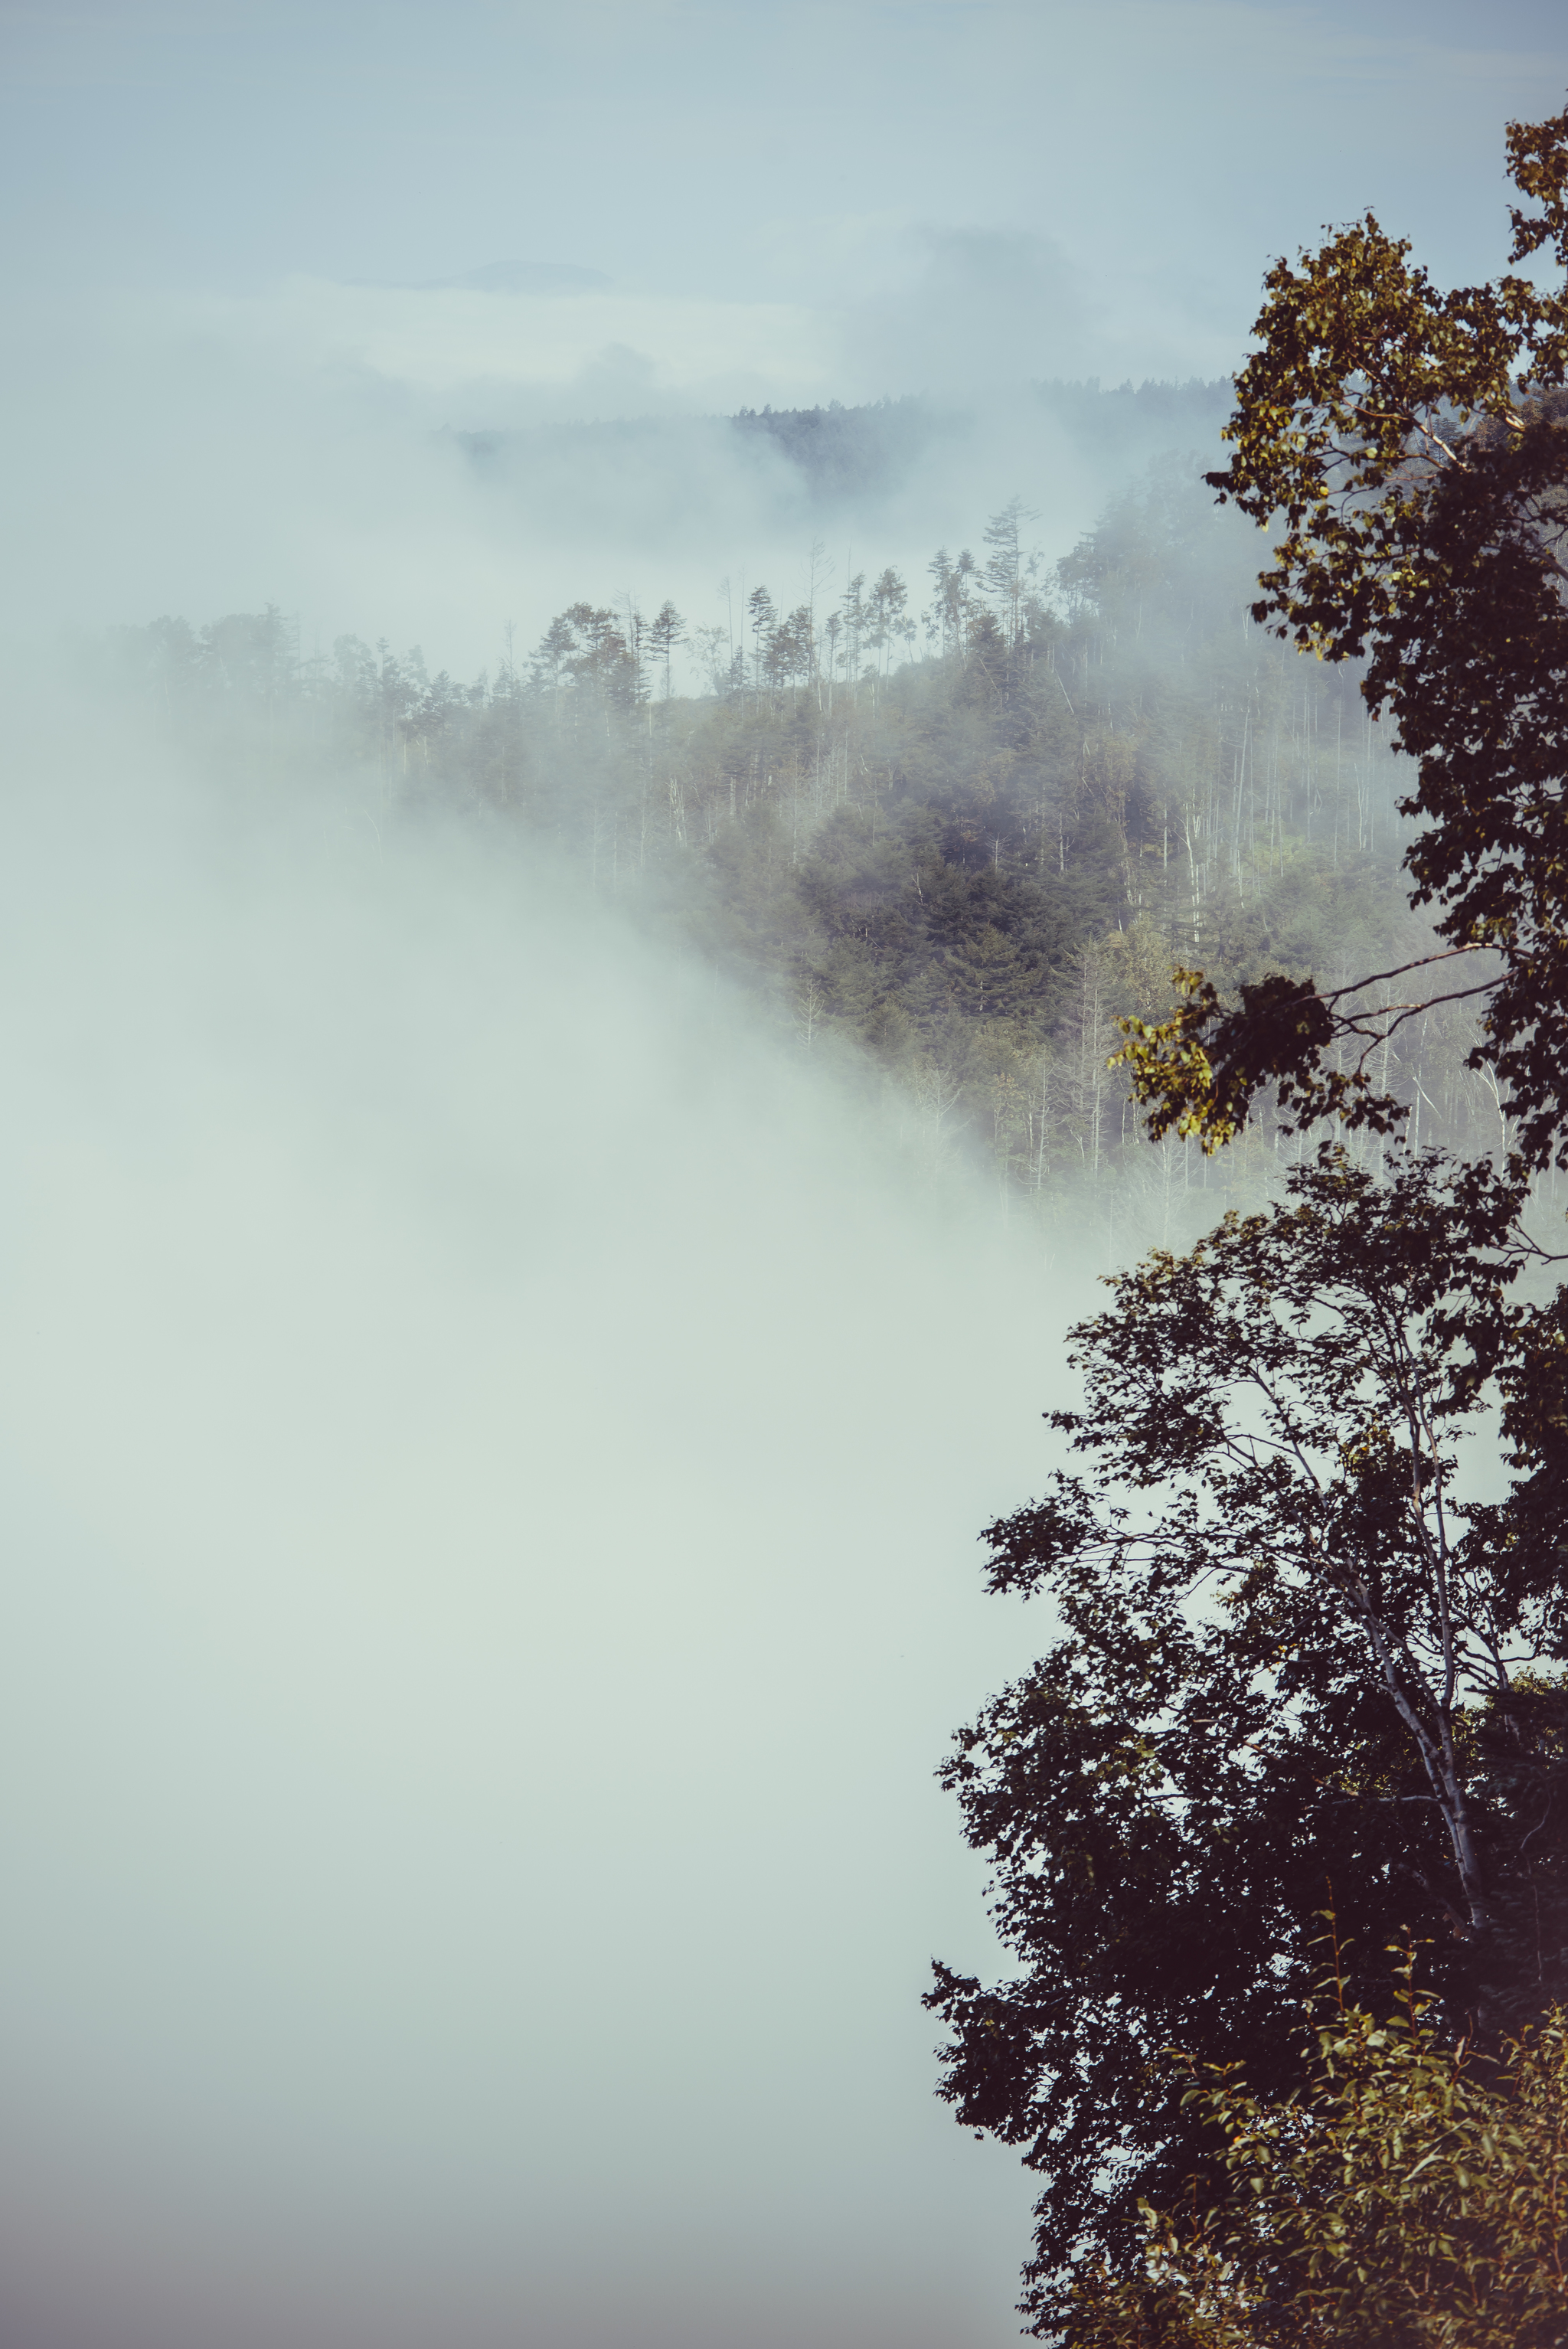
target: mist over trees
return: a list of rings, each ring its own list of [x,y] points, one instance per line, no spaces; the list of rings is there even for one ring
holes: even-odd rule
[[[972,1845],[994,1863],[995,1920],[1019,1970],[996,1984],[939,1965],[929,2001],[948,2025],[943,2089],[964,2123],[1016,2147],[1043,2183],[1024,2310],[1036,2332],[1093,2348],[1209,2337],[1238,2144],[1257,2150],[1257,2114],[1301,2115],[1316,2076],[1301,2033],[1331,1908],[1344,2044],[1377,2051],[1398,1999],[1386,1945],[1414,1934],[1422,1989],[1406,1992],[1406,2085],[1506,2045],[1568,1986],[1561,1304],[1538,1226],[1560,1204],[1552,1152],[1521,1159],[1520,1102],[1463,993],[1416,1000],[1367,1038],[1355,1008],[1368,974],[1425,961],[1434,930],[1408,881],[1413,770],[1381,716],[1377,640],[1311,661],[1261,623],[1259,521],[1217,506],[1197,459],[1150,462],[1066,554],[1047,555],[1016,495],[911,575],[812,543],[793,579],[730,578],[707,614],[582,597],[469,683],[352,635],[309,653],[279,611],[123,631],[111,667],[181,739],[356,777],[366,811],[436,809],[550,845],[603,896],[745,986],[808,1056],[893,1109],[922,1167],[980,1165],[1007,1216],[1100,1234],[1111,1259],[1159,1244],[1075,1337],[1088,1408],[1053,1415],[1087,1467],[988,1530],[991,1588],[1051,1599],[1058,1642],[959,1734],[945,1770]],[[1252,1084],[1220,1115],[1208,1043],[1224,1002],[1245,1022],[1317,999],[1350,1005],[1343,1030],[1315,1037],[1319,1093]],[[814,410],[736,422],[830,486],[926,429],[923,418]],[[1501,1429],[1511,1482],[1483,1505],[1464,1485],[1465,1434]],[[1272,2284],[1231,2308],[1234,2349],[1280,2339]],[[1248,2106],[1189,2092],[1233,2058],[1246,2062]],[[1376,1101],[1315,1155],[1313,1112]],[[1165,1023],[1174,971],[1189,973],[1191,1016]],[[1267,1029],[1263,1067],[1290,1066],[1291,1035]]]
[[[1236,984],[1268,968],[1336,975],[1426,939],[1392,889],[1401,846],[1397,763],[1346,672],[1298,661],[1249,619],[1256,533],[1214,509],[1193,462],[1169,457],[1148,470],[1067,555],[1052,563],[1034,547],[1032,517],[1016,497],[913,580],[871,562],[849,574],[819,542],[789,594],[727,581],[714,617],[583,600],[567,605],[531,648],[508,639],[499,667],[466,684],[384,644],[340,636],[328,656],[304,652],[284,615],[237,616],[200,629],[172,619],[121,636],[118,664],[179,730],[248,729],[257,715],[294,756],[359,773],[368,803],[440,803],[549,840],[607,898],[668,927],[755,992],[809,1050],[893,1103],[923,1158],[980,1157],[1011,1212],[1088,1214],[1163,1239],[1208,1219],[1222,1192],[1271,1178],[1287,1144],[1277,1120],[1260,1114],[1222,1164],[1178,1140],[1153,1154],[1139,1143],[1130,1086],[1110,1061],[1122,1016],[1156,1013],[1173,962],[1197,958]],[[1385,1072],[1425,1133],[1484,1140],[1501,1133],[1496,1092],[1463,1065],[1469,1029],[1439,1009],[1391,1042]]]
[[[656,471],[677,452],[696,473],[740,466],[743,473],[773,478],[776,505],[810,517],[826,528],[851,518],[857,540],[875,539],[890,497],[904,492],[919,497],[922,468],[962,454],[985,475],[994,471],[990,419],[967,408],[909,395],[858,406],[743,409],[734,416],[689,419],[639,418],[451,434],[480,481],[499,491],[561,464],[581,475],[584,459],[619,471],[632,459]],[[1038,382],[1023,392],[1016,404],[1020,419],[1055,428],[1076,456],[1118,482],[1165,450],[1212,445],[1232,403],[1228,378],[1102,386],[1098,380]]]

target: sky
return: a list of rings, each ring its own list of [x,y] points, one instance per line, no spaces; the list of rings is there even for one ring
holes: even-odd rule
[[[1042,1627],[978,1594],[976,1533],[1038,1487],[1068,1326],[1100,1266],[1074,1247],[1026,1250],[985,1187],[913,1190],[897,1133],[699,971],[627,932],[538,852],[399,820],[359,775],[318,792],[175,756],[80,687],[104,628],[281,605],[310,652],[351,629],[471,675],[572,599],[676,598],[695,622],[765,574],[785,602],[818,537],[834,565],[917,564],[1019,491],[1047,556],[1063,552],[1119,477],[1042,417],[1032,381],[1224,376],[1241,358],[1267,260],[1370,204],[1445,279],[1495,270],[1506,248],[1501,124],[1563,106],[1568,39],[1560,5],[0,5],[0,1083],[8,1109],[0,1166],[0,2339],[20,2349],[1001,2349],[1027,2239],[1028,2179],[934,2102],[927,1964],[996,1965],[976,1866],[931,1776],[951,1731],[1038,1647]],[[696,428],[738,406],[918,397],[948,420],[893,490],[813,507],[786,470]],[[510,433],[508,463],[477,471],[454,433]]]
[[[808,5],[74,5],[0,9],[0,184],[15,531],[37,557],[9,594],[9,633],[36,635],[70,613],[103,624],[191,604],[192,619],[277,601],[326,642],[343,629],[425,642],[434,662],[472,674],[511,619],[529,639],[569,600],[668,595],[706,619],[721,577],[801,563],[811,536],[913,565],[1018,492],[1042,514],[1041,544],[1054,557],[1091,518],[1108,481],[1016,410],[1031,380],[1225,376],[1242,357],[1267,261],[1370,205],[1448,280],[1500,267],[1506,245],[1502,123],[1560,108],[1568,84],[1568,35],[1552,0],[1500,0],[1492,6],[1099,0],[1092,5],[944,0]],[[475,487],[443,432],[909,395],[981,419],[977,455],[928,466],[916,517],[806,515],[783,485],[658,462],[603,476],[601,460],[537,451],[510,514]]]
[[[296,279],[341,290],[428,286],[507,260],[597,272],[608,282],[589,326],[560,328],[560,365],[580,370],[595,331],[649,358],[669,382],[703,382],[723,355],[782,391],[824,367],[841,398],[920,389],[942,355],[921,333],[919,288],[971,300],[1020,371],[1051,348],[1037,320],[1003,312],[1055,305],[1063,358],[1153,373],[1220,372],[1234,361],[1264,258],[1368,205],[1419,234],[1441,272],[1484,272],[1498,259],[1503,119],[1560,106],[1568,64],[1561,12],[1545,0],[1353,6],[1099,0],[1095,5],[892,0],[839,5],[589,5],[563,10],[469,0],[446,6],[75,5],[7,7],[5,202],[13,266],[46,283],[262,301]],[[450,362],[464,367],[490,353],[478,326]]]
[[[1218,5],[1171,0],[1021,6],[979,0],[878,0],[878,5],[591,5],[566,10],[461,0],[449,8],[67,4],[8,8],[5,192],[15,266],[53,280],[257,298],[296,276],[335,286],[418,286],[511,260],[597,270],[626,305],[653,300],[686,367],[705,367],[696,317],[727,312],[737,347],[782,380],[809,360],[768,340],[767,316],[841,320],[931,279],[1045,287],[1052,260],[1088,313],[1086,331],[1145,371],[1210,371],[1233,360],[1262,258],[1368,204],[1421,233],[1443,270],[1482,270],[1495,262],[1502,119],[1560,106],[1568,62],[1560,11],[1544,0],[1494,5]],[[882,364],[904,368],[924,351],[892,343]],[[874,390],[920,388],[899,373]]]

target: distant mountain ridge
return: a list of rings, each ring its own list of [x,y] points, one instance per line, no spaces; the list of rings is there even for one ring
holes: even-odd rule
[[[918,394],[868,403],[740,410],[734,415],[701,418],[637,417],[520,429],[461,430],[451,435],[478,466],[501,468],[533,450],[604,445],[649,448],[709,435],[785,457],[811,502],[830,505],[852,495],[896,491],[937,442],[967,439],[983,428],[976,417],[955,406],[939,405]],[[1099,380],[1037,382],[1026,394],[1085,451],[1098,459],[1116,455],[1130,469],[1171,447],[1201,448],[1213,444],[1233,404],[1233,382],[1222,378],[1103,387]]]

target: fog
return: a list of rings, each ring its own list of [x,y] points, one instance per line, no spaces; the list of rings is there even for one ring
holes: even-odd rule
[[[1008,1236],[981,1178],[922,1193],[897,1136],[696,965],[637,938],[534,843],[396,812],[353,774],[306,787],[287,760],[180,765],[144,717],[95,700],[100,633],[126,621],[284,604],[307,656],[356,628],[472,674],[573,598],[675,597],[702,625],[766,574],[789,596],[819,540],[833,564],[923,561],[1018,490],[1066,544],[1125,455],[1079,449],[1021,383],[929,405],[898,462],[826,492],[723,415],[768,379],[739,366],[660,385],[574,372],[562,390],[471,373],[483,347],[604,297],[495,287],[365,291],[297,285],[262,298],[39,299],[12,316],[15,565],[4,591],[9,764],[0,805],[0,1002],[10,1115],[3,1249],[6,1673],[0,1823],[11,1920],[0,1982],[0,2315],[7,2349],[489,2349],[489,2344],[981,2344],[1008,2340],[1031,2191],[1014,2158],[961,2134],[933,2096],[934,2024],[918,2004],[932,1956],[994,1968],[980,1876],[932,1778],[950,1731],[1033,1650],[1037,1628],[979,1593],[977,1532],[1037,1484],[1080,1269]]]
[[[934,2099],[928,1961],[995,1969],[981,1877],[932,1777],[950,1731],[1037,1651],[1043,1625],[979,1593],[977,1532],[1041,1484],[1067,1329],[1102,1265],[1007,1229],[979,1175],[919,1184],[897,1131],[696,962],[635,931],[519,831],[393,808],[355,773],[307,779],[285,751],[177,756],[150,719],[99,697],[105,630],[282,605],[307,657],[351,630],[472,678],[577,597],[715,623],[763,579],[788,605],[811,569],[921,568],[1017,493],[1050,560],[1166,435],[1140,422],[1098,440],[1039,398],[1043,380],[1213,378],[1236,365],[1267,254],[1369,200],[1429,208],[1449,263],[1496,265],[1501,118],[1562,102],[1556,13],[1502,6],[1483,50],[1457,10],[982,6],[203,9],[135,3],[4,11],[5,571],[0,589],[0,1039],[6,1108],[1,1227],[0,2335],[5,2349],[987,2349],[1010,2338],[1031,2190],[1014,2156],[969,2138]],[[862,476],[814,483],[737,409],[912,401]]]
[[[466,678],[498,663],[509,623],[524,658],[555,614],[575,599],[655,611],[668,595],[693,627],[722,624],[762,579],[789,605],[802,595],[814,543],[839,588],[851,569],[901,568],[922,603],[935,546],[978,545],[985,518],[1016,493],[1031,512],[1030,537],[1053,556],[1067,548],[1140,463],[1169,445],[1201,445],[1191,419],[1130,419],[1121,431],[1089,439],[1046,403],[1021,368],[929,391],[876,373],[847,384],[784,359],[809,352],[811,321],[781,312],[746,364],[731,364],[709,342],[746,343],[755,326],[712,305],[634,305],[594,292],[353,288],[296,281],[258,298],[26,297],[1,330],[12,363],[11,420],[22,454],[6,502],[15,543],[27,551],[0,586],[5,641],[47,658],[63,626],[99,630],[174,611],[197,621],[274,602],[297,622],[307,656],[346,631],[422,647],[430,664]],[[729,420],[739,408],[879,400],[891,385],[902,403],[864,474],[815,483],[766,435],[738,433]],[[1053,358],[1048,321],[1037,336],[1044,378],[1071,376],[1083,351],[1064,336]],[[665,369],[611,337],[619,330],[667,336]],[[971,266],[985,285],[986,254],[950,257],[949,276]],[[1212,439],[1219,412],[1198,419]]]
[[[0,1023],[6,1065],[4,1392],[6,1677],[0,1819],[11,1920],[0,1980],[0,2313],[8,2349],[489,2349],[489,2344],[981,2344],[1009,2339],[1030,2189],[1012,2157],[962,2135],[933,2096],[934,2023],[919,2008],[931,1956],[994,1968],[980,1879],[931,1775],[951,1730],[1033,1650],[1037,1628],[979,1593],[977,1531],[1037,1484],[1080,1269],[1008,1236],[980,1177],[923,1193],[897,1136],[705,971],[632,934],[536,843],[395,811],[357,776],[305,784],[288,761],[180,763],[146,719],[95,698],[98,633],[124,620],[284,603],[308,657],[343,627],[391,635],[471,673],[576,595],[674,595],[700,623],[769,572],[786,595],[810,555],[914,562],[1022,486],[1065,543],[1120,459],[1078,449],[1023,388],[929,411],[903,463],[830,493],[701,412],[595,423],[570,400],[421,381],[407,347],[343,359],[305,289],[268,303],[43,305],[13,390],[28,454],[15,496],[0,844]],[[596,297],[456,291],[507,314]]]
[[[989,1962],[977,1882],[929,1775],[952,1725],[1025,1652],[1022,1619],[976,1594],[975,1533],[1036,1476],[1068,1289],[1065,1272],[1011,1249],[982,1197],[913,1191],[892,1138],[810,1074],[704,977],[639,946],[537,857],[332,798],[211,787],[85,719],[27,748],[5,796],[0,996],[5,1006],[4,1837],[9,1925],[0,1985],[6,2341],[26,2344],[706,2341],[1004,2339],[1026,2195],[1012,2162],[962,2137],[930,2095],[932,2025],[916,2002],[932,1951]]]

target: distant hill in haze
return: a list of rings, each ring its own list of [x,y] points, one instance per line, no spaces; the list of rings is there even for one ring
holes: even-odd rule
[[[453,436],[478,467],[502,472],[543,456],[612,455],[619,465],[640,455],[656,467],[678,447],[688,460],[692,455],[783,457],[809,503],[825,508],[885,496],[902,489],[925,463],[985,440],[990,419],[965,409],[909,396],[870,403],[742,410],[732,416],[684,419],[648,417],[516,429],[459,431]],[[1037,383],[1007,407],[1008,437],[1027,431],[1030,411],[1038,413],[1042,442],[1054,430],[1089,465],[1127,475],[1166,449],[1202,450],[1213,445],[1233,402],[1233,384],[1224,378],[1103,387],[1098,380]]]
[[[920,398],[911,397],[857,407],[744,409],[727,420],[733,432],[764,437],[796,467],[812,489],[830,498],[870,484],[903,479],[930,444],[970,422],[961,414],[937,409]],[[1125,383],[1112,391],[1097,381],[1045,383],[1031,388],[1042,409],[1081,443],[1136,464],[1157,448],[1212,439],[1233,406],[1233,385],[1228,378],[1212,381]]]
[[[1136,387],[1129,379],[1114,388],[1103,387],[1098,378],[1082,381],[1055,380],[1034,387],[1044,409],[1067,426],[1079,439],[1122,450],[1152,443],[1163,447],[1185,436],[1200,441],[1214,437],[1234,407],[1234,380],[1224,377],[1209,380],[1192,378],[1181,383],[1147,380]]]
[[[847,408],[835,401],[825,408],[743,409],[724,422],[739,440],[768,444],[789,460],[814,495],[833,501],[863,489],[892,486],[906,478],[915,460],[957,420],[916,397]]]
[[[613,452],[621,461],[640,452],[654,465],[677,450],[687,456],[706,449],[715,458],[774,452],[786,458],[810,496],[824,502],[898,487],[933,444],[963,431],[965,419],[910,396],[850,408],[836,402],[810,409],[742,409],[737,415],[696,418],[633,418],[520,429],[462,431],[453,435],[478,467],[503,471],[551,449],[564,456]]]

